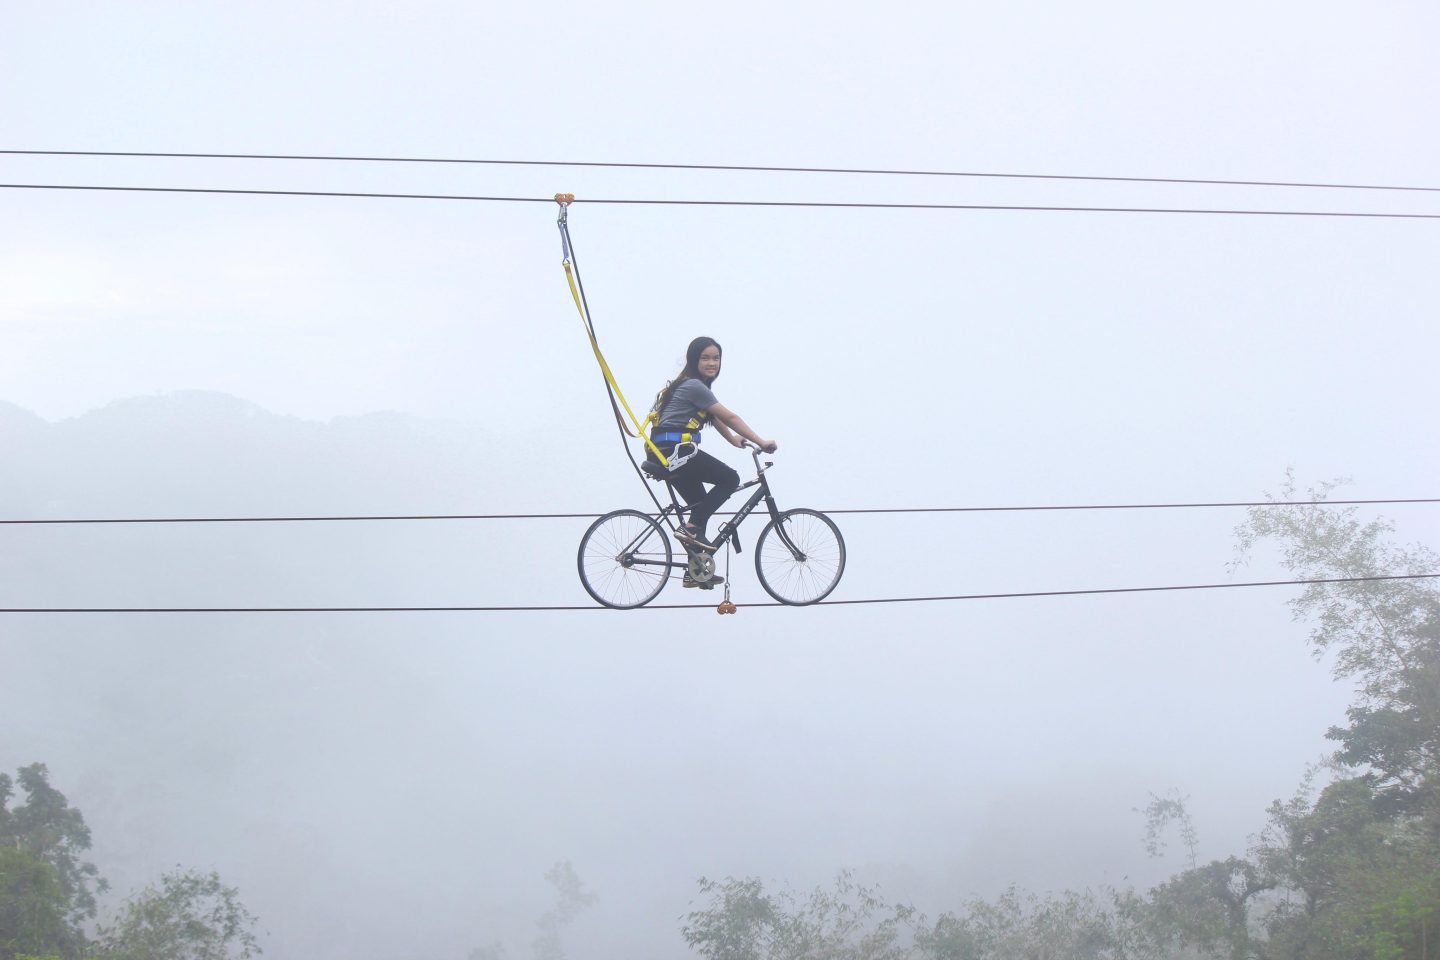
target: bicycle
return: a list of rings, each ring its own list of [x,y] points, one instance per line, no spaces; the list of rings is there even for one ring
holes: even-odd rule
[[[657,515],[622,508],[594,520],[581,539],[577,560],[580,579],[588,594],[603,606],[619,609],[640,608],[655,598],[677,568],[703,588],[713,589],[714,553],[687,546],[684,560],[675,559],[670,535],[686,513],[669,483],[666,467],[646,460],[641,467],[651,479],[665,482],[672,503]],[[845,564],[845,545],[837,525],[824,513],[806,508],[779,511],[765,474],[774,462],[760,462],[760,448],[746,442],[755,464],[756,476],[736,489],[757,488],[745,504],[720,526],[712,543],[718,549],[728,544],[740,554],[739,526],[763,500],[770,518],[755,543],[755,569],[761,584],[769,595],[784,605],[813,605],[828,596],[841,579]]]

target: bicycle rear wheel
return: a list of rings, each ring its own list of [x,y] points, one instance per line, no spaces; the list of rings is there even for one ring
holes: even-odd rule
[[[650,516],[635,510],[619,510],[601,517],[592,524],[581,539],[577,559],[578,572],[583,586],[596,601],[610,608],[629,609],[642,606],[652,600],[664,587],[671,568],[672,548],[664,528]]]
[[[827,596],[839,582],[845,567],[845,548],[843,539],[836,525],[824,513],[804,508],[797,508],[782,513],[762,530],[755,549],[755,566],[761,585],[778,602],[793,605],[813,604]]]

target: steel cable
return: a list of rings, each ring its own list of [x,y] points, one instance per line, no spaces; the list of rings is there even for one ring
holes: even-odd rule
[[[496,605],[398,606],[273,607],[58,607],[0,608],[0,614],[126,614],[299,613],[402,613],[435,612],[443,613],[577,611],[601,611],[610,609],[599,605]],[[1108,588],[878,598],[825,600],[809,606],[828,606],[1055,597],[1149,593],[1299,585],[1356,583],[1440,578],[1440,572],[1359,577]],[[645,610],[676,609],[710,609],[710,604],[651,604],[637,609]],[[738,607],[782,607],[791,605],[771,602],[735,604]]]
[[[1431,220],[1440,219],[1440,213],[1405,213],[1297,210],[1141,207],[927,203],[660,199],[625,198],[576,198],[575,204],[799,208],[927,210],[1152,214]],[[59,184],[3,183],[0,189],[50,190],[305,197],[430,200],[487,202],[552,203],[554,197],[535,197],[324,191]]]
[[[0,155],[185,159],[222,159],[426,164],[609,168],[735,172],[762,172],[935,177],[1236,186],[1386,191],[1440,192],[1440,187],[1370,184],[1129,176],[955,171],[901,169],[789,166],[534,160],[272,154],[107,151],[0,150]]]
[[[604,516],[605,512],[377,515],[354,515],[104,518],[0,519],[0,525],[164,524],[199,523],[251,523],[492,520],[590,519]],[[1135,510],[1221,508],[1427,504],[1440,503],[1440,498],[1407,498],[1403,499],[1357,499],[1335,500],[1199,502],[1104,504],[982,506],[887,508],[845,508],[823,509],[818,512],[830,514],[854,514],[956,513]],[[719,516],[733,515],[735,511],[718,511]]]

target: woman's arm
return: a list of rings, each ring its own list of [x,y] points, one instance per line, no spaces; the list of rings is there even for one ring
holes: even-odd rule
[[[718,429],[730,442],[739,445],[730,431],[755,444],[768,453],[773,453],[778,447],[775,441],[762,438],[749,427],[742,418],[718,402],[707,408]]]
[[[714,423],[715,428],[728,442],[737,447],[743,447],[746,441],[742,438],[733,432],[719,420],[715,420]]]

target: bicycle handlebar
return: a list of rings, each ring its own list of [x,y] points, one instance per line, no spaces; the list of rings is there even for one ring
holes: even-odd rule
[[[761,474],[767,469],[773,466],[773,462],[767,461],[762,465],[759,459],[761,453],[765,451],[761,447],[748,441],[743,441],[743,447],[751,454],[755,464],[757,476]]]

